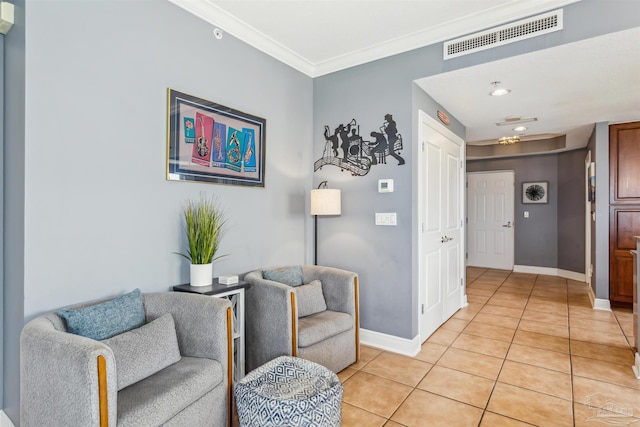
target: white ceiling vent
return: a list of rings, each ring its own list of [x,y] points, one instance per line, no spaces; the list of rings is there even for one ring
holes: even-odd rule
[[[505,25],[446,42],[444,44],[444,58],[445,60],[495,47],[561,30],[563,29],[562,9],[550,12]]]

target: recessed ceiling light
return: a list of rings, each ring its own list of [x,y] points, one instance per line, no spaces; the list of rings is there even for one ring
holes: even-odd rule
[[[512,129],[516,132],[523,132],[527,130],[527,127],[523,126],[519,126],[515,128]]]
[[[498,88],[498,85],[502,82],[496,81],[490,83],[494,86],[494,90],[489,94],[492,96],[502,96],[507,94],[511,92],[511,90],[510,89],[502,88]]]

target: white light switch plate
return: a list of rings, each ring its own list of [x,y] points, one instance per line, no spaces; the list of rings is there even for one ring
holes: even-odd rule
[[[393,212],[395,213],[376,213],[375,216],[375,224],[378,225],[388,225],[393,226],[397,225],[397,213]]]

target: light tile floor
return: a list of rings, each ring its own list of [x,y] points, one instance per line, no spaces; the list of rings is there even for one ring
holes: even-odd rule
[[[420,353],[414,359],[362,345],[360,361],[338,374],[344,385],[343,406],[343,427],[409,426],[573,426],[640,425],[640,382],[633,374],[633,331],[631,310],[595,311],[591,309],[586,284],[556,277],[468,267],[467,272],[468,307],[460,310],[434,333],[422,346]]]

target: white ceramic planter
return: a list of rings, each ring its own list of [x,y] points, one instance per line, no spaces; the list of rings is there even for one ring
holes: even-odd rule
[[[212,285],[212,279],[213,275],[212,268],[212,263],[207,264],[190,264],[190,286],[208,286]]]

